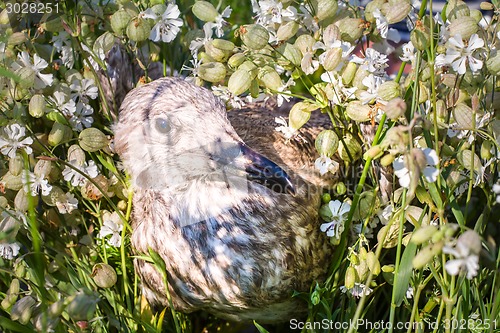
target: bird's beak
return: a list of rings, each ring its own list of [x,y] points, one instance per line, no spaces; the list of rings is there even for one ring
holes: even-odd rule
[[[254,151],[244,144],[240,142],[240,149],[242,156],[244,159],[244,166],[248,179],[267,187],[272,190],[278,193],[282,193],[295,194],[295,189],[288,174],[279,166],[262,155]]]

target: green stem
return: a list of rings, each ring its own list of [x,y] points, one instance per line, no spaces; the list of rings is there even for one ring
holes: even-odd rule
[[[398,239],[395,262],[394,280],[393,285],[393,289],[391,299],[391,303],[389,321],[391,324],[389,329],[389,333],[393,333],[395,315],[395,311],[397,306],[396,303],[396,286],[398,286],[399,270],[402,248],[403,228],[405,220],[406,198],[407,193],[407,189],[405,187],[402,195],[401,214],[399,224],[399,228]]]

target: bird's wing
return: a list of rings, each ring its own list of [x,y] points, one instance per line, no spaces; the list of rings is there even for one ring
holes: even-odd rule
[[[272,160],[294,174],[317,186],[330,188],[335,180],[335,175],[328,174],[322,177],[314,165],[315,161],[319,156],[315,148],[315,139],[318,133],[324,129],[331,128],[331,124],[327,116],[317,111],[313,112],[308,123],[299,130],[300,137],[293,138],[288,141],[281,132],[276,131],[276,127],[280,125],[275,122],[276,117],[284,117],[288,122],[288,111],[272,106],[255,104],[243,109],[235,109],[228,111],[227,116],[233,126],[238,134],[248,146]]]

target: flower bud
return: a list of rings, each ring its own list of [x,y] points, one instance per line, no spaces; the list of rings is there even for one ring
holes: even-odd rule
[[[192,7],[192,11],[195,16],[202,21],[206,22],[210,22],[215,21],[215,19],[219,14],[216,9],[210,2],[204,1],[196,1]]]
[[[231,93],[235,95],[239,95],[249,89],[251,84],[251,76],[247,70],[243,69],[239,69],[233,73],[230,77],[228,81],[228,88]]]
[[[389,101],[401,95],[401,90],[398,82],[392,81],[387,81],[383,83],[382,83],[379,88],[378,87],[377,93],[381,99],[385,101]]]
[[[217,44],[224,47],[228,47],[228,45],[227,44],[223,45],[223,43],[215,43],[216,40],[210,40],[205,43],[205,50],[208,55],[209,56],[214,60],[218,62],[225,62],[231,53],[232,49],[232,47],[229,51],[227,50],[216,47],[215,44]],[[227,42],[233,45],[234,46],[235,45],[228,41]]]
[[[234,69],[239,67],[246,59],[246,57],[244,53],[237,53],[233,55],[232,55],[227,62],[229,67]]]
[[[36,74],[34,70],[30,67],[21,67],[15,71],[15,74],[19,76],[20,80],[18,84],[21,88],[29,88],[33,87],[35,80]]]
[[[406,107],[407,107],[405,102],[402,98],[398,97],[392,99],[384,106],[384,110],[387,116],[392,120],[396,120],[403,116],[404,115],[406,111]]]
[[[321,57],[323,58],[323,66],[326,71],[331,71],[335,69],[339,64],[342,59],[342,49],[340,48],[333,48],[324,52]]]
[[[346,85],[350,84],[358,70],[357,64],[353,62],[349,62],[342,73],[342,82]]]
[[[360,101],[356,100],[356,101],[349,102],[349,103],[346,108],[345,112],[349,118],[357,122],[362,122],[367,121],[371,119],[372,109],[369,105],[365,104],[364,104]]]
[[[303,34],[298,37],[297,38],[294,44],[301,52],[303,55],[307,52],[311,51],[316,41],[312,36],[307,34]]]
[[[422,268],[430,262],[435,256],[441,252],[443,246],[443,242],[442,241],[435,244],[431,244],[420,250],[415,256],[412,261],[413,267],[416,269],[420,269]]]
[[[48,195],[46,196],[42,196],[42,199],[44,203],[48,205],[53,207],[56,206],[56,203],[65,200],[65,194],[63,190],[57,186],[53,185],[52,189]]]
[[[371,147],[363,154],[363,157],[366,161],[368,158],[375,159],[379,157],[383,154],[383,151],[380,145],[376,145]]]
[[[357,160],[361,157],[362,152],[362,148],[359,142],[351,134],[347,134],[344,138],[343,142],[338,146],[338,152],[342,160],[346,162],[353,162]]]
[[[366,260],[369,270],[371,271],[374,276],[375,276],[379,275],[381,270],[380,263],[375,254],[373,251],[371,251],[367,253]]]
[[[330,157],[337,151],[339,144],[339,139],[337,135],[334,131],[330,130],[324,130],[318,134],[315,141],[315,146],[320,155],[324,155]]]
[[[199,77],[204,80],[209,82],[216,83],[221,81],[225,79],[226,74],[226,70],[225,66],[221,63],[217,62],[208,62],[210,63],[205,63],[199,66],[198,73],[199,73]]]
[[[145,41],[149,38],[151,31],[151,27],[147,19],[137,18],[129,22],[127,26],[126,33],[130,40],[137,42]]]
[[[451,36],[459,35],[465,40],[469,39],[474,33],[476,33],[479,27],[476,21],[473,17],[468,16],[466,17],[462,17],[458,20],[453,21],[448,27]]]
[[[32,117],[37,118],[38,118],[42,117],[45,113],[47,109],[46,106],[46,102],[43,96],[44,95],[37,94],[32,96],[29,103],[29,113]]]
[[[16,302],[13,306],[11,310],[11,319],[15,321],[19,321],[23,325],[27,325],[30,321],[36,300],[31,296],[25,296]]]
[[[109,140],[106,135],[96,128],[92,127],[91,128],[87,128],[82,131],[79,136],[79,144],[83,150],[90,152],[94,152],[104,148],[109,145]]]
[[[52,33],[62,31],[64,28],[62,24],[62,21],[60,16],[56,16],[54,19],[46,21],[41,24],[41,28],[45,31],[52,32]]]
[[[85,153],[79,145],[73,145],[68,148],[67,159],[70,162],[75,160],[77,165],[83,165],[86,160]]]
[[[491,150],[493,146],[492,145],[491,141],[483,141],[480,151],[480,155],[482,159],[487,160],[491,159],[493,156]]]
[[[470,129],[472,128],[473,114],[473,109],[464,103],[458,103],[455,107],[453,111],[453,116],[460,129]]]
[[[293,21],[290,21],[285,24],[283,24],[279,27],[276,35],[278,41],[285,41],[293,37],[297,32],[300,26],[297,22]]]
[[[417,171],[420,172],[424,170],[427,165],[427,159],[424,153],[421,149],[417,148],[413,148],[410,152],[410,157],[414,163],[414,164],[417,168],[416,172]]]
[[[457,158],[461,165],[468,170],[471,171],[472,169],[479,174],[480,171],[482,166],[480,158],[474,153],[473,154],[471,150],[466,149],[459,151]]]
[[[487,11],[495,9],[494,8],[494,7],[492,3],[484,1],[480,3],[480,9],[483,10]]]
[[[362,69],[361,65],[360,67],[358,67],[354,76],[353,79],[352,83],[353,87],[355,87],[359,90],[365,90],[366,88],[366,86],[362,82],[364,78],[366,78],[369,74],[370,73],[366,70]]]
[[[88,180],[83,185],[80,190],[83,198],[89,200],[94,201],[98,200],[102,198],[104,194],[108,194],[109,183],[106,177],[100,174],[92,180],[99,186],[99,188]]]
[[[112,16],[111,15],[110,21],[112,29],[116,34],[121,36],[128,25],[132,17],[130,13],[127,11],[123,9],[116,11]]]
[[[287,43],[283,46],[283,48],[282,53],[284,58],[292,63],[293,65],[298,66],[301,64],[302,56],[301,51],[294,45]]]
[[[336,13],[338,8],[338,4],[337,1],[333,0],[317,0],[317,4],[316,17],[318,20],[318,22],[325,20],[325,19],[333,17]]]
[[[426,27],[422,24],[417,24],[417,26],[411,31],[410,35],[410,39],[414,47],[418,50],[422,51],[426,49],[429,45],[429,31],[427,27]]]
[[[7,290],[5,298],[2,300],[1,304],[2,308],[6,310],[12,306],[16,301],[17,300],[20,289],[20,284],[18,279],[12,279],[11,283],[8,290]]]
[[[22,179],[20,174],[16,176],[12,175],[9,171],[3,175],[1,179],[4,184],[5,184],[5,188],[8,189],[16,191],[20,190],[23,186]]]
[[[432,225],[426,225],[428,226],[423,226],[413,232],[411,239],[411,242],[417,245],[423,244],[424,243],[431,239],[434,233],[438,231],[437,227],[436,227]]]
[[[331,200],[331,195],[328,193],[324,193],[322,196],[322,201],[324,204],[328,204],[332,199]]]
[[[354,287],[356,280],[356,273],[355,269],[351,266],[349,266],[346,271],[345,276],[345,280],[344,284],[346,288],[350,289]]]
[[[390,1],[382,5],[382,10],[381,8],[382,13],[386,18],[389,24],[397,23],[403,20],[407,17],[410,12],[412,8],[409,0],[399,0],[397,1]]]
[[[492,50],[487,60],[486,61],[486,66],[492,75],[499,75],[500,73],[500,52],[497,51],[499,50]]]
[[[368,2],[365,7],[365,18],[368,22],[375,23],[377,19],[373,16],[373,12],[374,12],[378,9],[380,10],[382,7],[386,2],[386,0],[373,0],[369,2]]]
[[[380,160],[381,165],[383,166],[387,166],[391,165],[395,158],[395,156],[391,154],[385,154]]]
[[[263,84],[268,89],[276,91],[282,86],[282,82],[280,77],[278,73],[277,73],[275,69],[269,66],[264,66],[264,67],[260,69],[258,75],[259,79]]]
[[[110,288],[116,284],[117,280],[117,276],[116,272],[113,267],[107,264],[103,263],[98,263],[93,267],[91,276],[98,287],[103,288]]]
[[[450,0],[447,5],[445,11],[447,19],[451,22],[453,22],[458,19],[461,19],[465,17],[470,17],[470,10],[466,3],[464,1],[458,0]]]
[[[345,186],[344,182],[339,182],[336,184],[335,191],[337,195],[344,195],[346,193],[347,189],[346,184]]]
[[[267,30],[262,26],[258,24],[250,24],[252,25],[247,25],[240,27],[239,34],[244,44],[250,49],[255,50],[259,50],[263,48],[268,45],[269,39],[269,34]]]
[[[9,172],[14,176],[18,176],[24,168],[24,161],[21,155],[17,154],[14,157],[9,159]]]
[[[38,160],[34,168],[34,174],[39,177],[44,176],[48,176],[51,172],[52,168],[52,164],[51,161],[47,160],[39,159],[41,160]]]
[[[72,138],[73,133],[71,128],[65,125],[55,121],[50,132],[48,136],[48,142],[51,146],[55,146],[61,143],[68,141]]]
[[[292,107],[289,113],[289,119],[290,127],[297,130],[301,128],[310,118],[310,112],[308,108],[309,107],[310,107],[309,103],[305,102],[298,102]]]
[[[363,34],[364,28],[364,21],[359,18],[345,18],[335,23],[339,28],[341,35],[341,39],[351,43],[355,43]]]

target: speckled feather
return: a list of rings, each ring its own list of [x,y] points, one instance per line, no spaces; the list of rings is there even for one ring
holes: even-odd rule
[[[279,146],[282,138],[275,130],[274,115],[267,120],[259,115],[260,110],[232,111],[227,113],[222,103],[209,91],[176,78],[163,78],[131,91],[125,99],[120,109],[119,120],[115,127],[115,147],[131,177],[134,189],[132,246],[137,253],[146,255],[151,248],[165,260],[170,293],[175,308],[185,312],[204,310],[222,318],[239,321],[254,320],[265,323],[283,321],[301,314],[308,308],[292,295],[293,291],[308,291],[312,282],[324,278],[331,249],[326,238],[319,230],[318,210],[320,203],[320,190],[311,180],[316,179],[311,168],[315,159],[312,142]],[[245,191],[213,181],[207,176],[214,168],[209,155],[204,156],[197,147],[215,142],[243,142],[243,138],[251,146],[285,168],[291,175],[296,191],[295,195],[277,193],[257,183],[246,181]],[[152,304],[168,305],[162,276],[150,263],[137,259],[134,264],[142,282],[145,295]],[[166,142],[152,124],[165,118],[172,124]],[[195,154],[201,163],[186,164],[181,157],[185,151]],[[172,168],[178,171],[179,182],[166,181]]]

